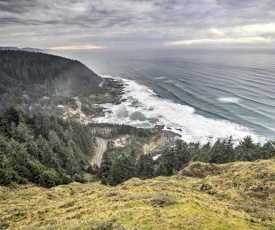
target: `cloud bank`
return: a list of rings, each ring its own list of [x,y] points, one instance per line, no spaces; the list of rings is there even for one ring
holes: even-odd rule
[[[22,47],[29,46],[42,48],[65,49],[78,49],[102,47],[120,47],[124,48],[128,46],[147,47],[178,46],[192,46],[208,44],[244,44],[274,46],[275,34],[275,2],[271,0],[198,0],[194,1],[186,0],[68,0],[45,1],[41,0],[0,0],[0,45],[5,46],[14,45]]]

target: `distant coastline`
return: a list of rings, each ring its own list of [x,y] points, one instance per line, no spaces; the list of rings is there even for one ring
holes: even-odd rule
[[[16,47],[4,47],[0,46],[0,50],[7,50],[20,51],[35,52],[46,53],[50,53],[50,50],[46,49],[31,48],[29,47],[20,48]]]

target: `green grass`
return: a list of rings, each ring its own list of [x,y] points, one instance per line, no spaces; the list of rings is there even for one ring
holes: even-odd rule
[[[49,189],[37,187],[31,185],[7,187],[0,187],[0,229],[115,229],[124,228],[129,229],[133,228],[142,229],[266,229],[274,229],[275,223],[275,160],[266,160],[265,161],[232,163],[216,166],[200,163],[202,172],[197,171],[197,162],[193,163],[177,175],[170,177],[160,177],[148,180],[142,180],[134,178],[116,187],[103,186],[98,182],[83,184],[75,183],[59,186]],[[199,176],[191,176],[193,168]],[[214,172],[210,167],[219,167]],[[207,187],[203,190],[203,184]],[[185,176],[187,171],[189,176]],[[218,169],[219,174],[215,173]]]

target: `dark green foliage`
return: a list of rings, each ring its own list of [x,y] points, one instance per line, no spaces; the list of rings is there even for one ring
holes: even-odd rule
[[[178,140],[174,146],[163,151],[160,157],[154,162],[151,155],[143,155],[137,156],[133,153],[126,156],[124,154],[119,156],[109,153],[104,154],[102,163],[98,174],[101,179],[103,184],[116,185],[135,176],[142,179],[151,178],[154,176],[170,176],[187,166],[190,161],[199,161],[209,163],[214,163],[219,164],[237,161],[254,161],[260,159],[267,159],[275,157],[275,141],[269,141],[263,145],[253,143],[251,137],[245,137],[236,148],[234,146],[231,138],[222,141],[217,140],[212,147],[209,142],[201,147],[198,143],[188,143]],[[211,164],[212,168],[216,166]]]
[[[259,150],[260,146],[253,143],[252,138],[249,136],[247,136],[241,141],[238,147],[236,147],[235,152],[235,161],[252,161],[258,158],[260,158],[261,160],[262,157],[258,155]]]
[[[39,178],[39,185],[46,187],[51,187],[55,186],[59,184],[61,184],[60,177],[60,175],[54,169],[50,168],[50,169],[43,171]]]
[[[6,108],[13,104],[14,105],[19,105],[27,112],[31,113],[44,109],[52,113],[51,107],[60,104],[68,104],[73,106],[75,103],[73,97],[76,96],[84,96],[88,97],[92,94],[101,93],[105,92],[105,88],[97,86],[101,83],[102,79],[80,62],[48,54],[19,51],[13,51],[8,50],[4,51],[0,51],[0,93],[1,97],[0,102],[0,109]]]
[[[235,160],[232,138],[230,138],[230,139],[222,141],[222,142],[219,140],[215,143],[211,150],[210,154],[210,158],[209,162],[212,163],[224,163],[231,162]]]
[[[116,159],[112,165],[108,179],[108,184],[112,185],[113,186],[121,183],[135,176],[136,176],[136,163],[135,158],[134,158],[131,156],[122,155],[122,156]]]
[[[275,157],[275,141],[270,141],[266,143],[260,148],[260,149],[258,153],[258,156],[256,157],[261,157],[263,159],[268,159],[274,157]]]
[[[155,173],[155,176],[167,176],[170,174],[167,172],[167,168],[165,164],[161,162],[157,165],[154,175]]]
[[[214,163],[219,164],[238,161],[254,161],[260,159],[267,159],[271,158],[275,156],[275,141],[269,141],[262,145],[253,143],[252,137],[248,136],[241,140],[240,140],[239,144],[234,147],[233,142],[231,137],[226,140],[217,140],[212,147],[209,143],[200,147],[199,146],[195,152],[193,147],[191,146],[195,144],[188,144],[188,149],[191,154],[191,159],[189,160],[195,161],[199,161],[209,163]]]
[[[154,162],[151,156],[149,155],[141,155],[138,160],[137,163],[137,175],[142,178],[152,178],[154,174]]]
[[[156,169],[155,175],[158,176],[162,175],[165,176],[169,176],[182,169],[184,165],[186,165],[191,159],[190,150],[188,149],[190,146],[191,150],[193,146],[192,142],[190,145],[182,141],[177,141],[175,146],[173,148],[167,149],[162,153],[158,160],[158,165]]]
[[[137,176],[137,165],[136,158],[135,158],[131,155],[127,155],[123,154],[123,155],[117,158],[112,160],[109,154],[110,153],[105,153],[102,160],[101,166],[99,170],[98,175],[102,180],[102,184],[108,185],[106,184],[108,184],[113,186],[121,183],[133,177]]]
[[[94,134],[97,136],[105,138],[111,138],[118,135],[124,135],[126,134],[141,138],[148,137],[151,135],[157,134],[156,133],[156,131],[152,129],[148,129],[138,128],[133,126],[121,124],[117,124],[99,123],[90,123],[89,125],[92,129]]]
[[[99,177],[102,178],[103,181],[103,178],[105,183],[105,180],[107,185],[107,178],[109,178],[111,169],[112,167],[112,163],[113,165],[112,160],[110,154],[110,153],[106,152],[108,153],[104,153],[101,163],[100,168],[98,174]]]
[[[45,187],[51,187],[60,184],[67,184],[74,180],[80,182],[84,182],[83,175],[84,169],[90,165],[89,161],[94,151],[93,137],[90,128],[72,121],[65,121],[62,119],[40,113],[30,117],[20,110],[14,107],[10,107],[0,114],[0,185],[6,185],[12,182],[23,183],[29,181]]]
[[[12,167],[11,167],[9,159],[1,153],[0,158],[0,184],[4,185],[8,185],[13,179],[14,177],[14,173],[15,173]]]

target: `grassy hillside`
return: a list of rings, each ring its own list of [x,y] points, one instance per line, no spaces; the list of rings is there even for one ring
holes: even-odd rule
[[[76,183],[59,186],[49,189],[31,186],[22,186],[14,188],[0,187],[0,228],[17,229],[129,229],[133,228],[140,229],[263,229],[274,229],[275,223],[275,160],[262,160],[255,162],[239,162],[220,165],[200,163],[192,163],[183,171],[173,177],[160,177],[143,181],[135,178],[115,187],[104,186],[97,183],[80,184]]]

